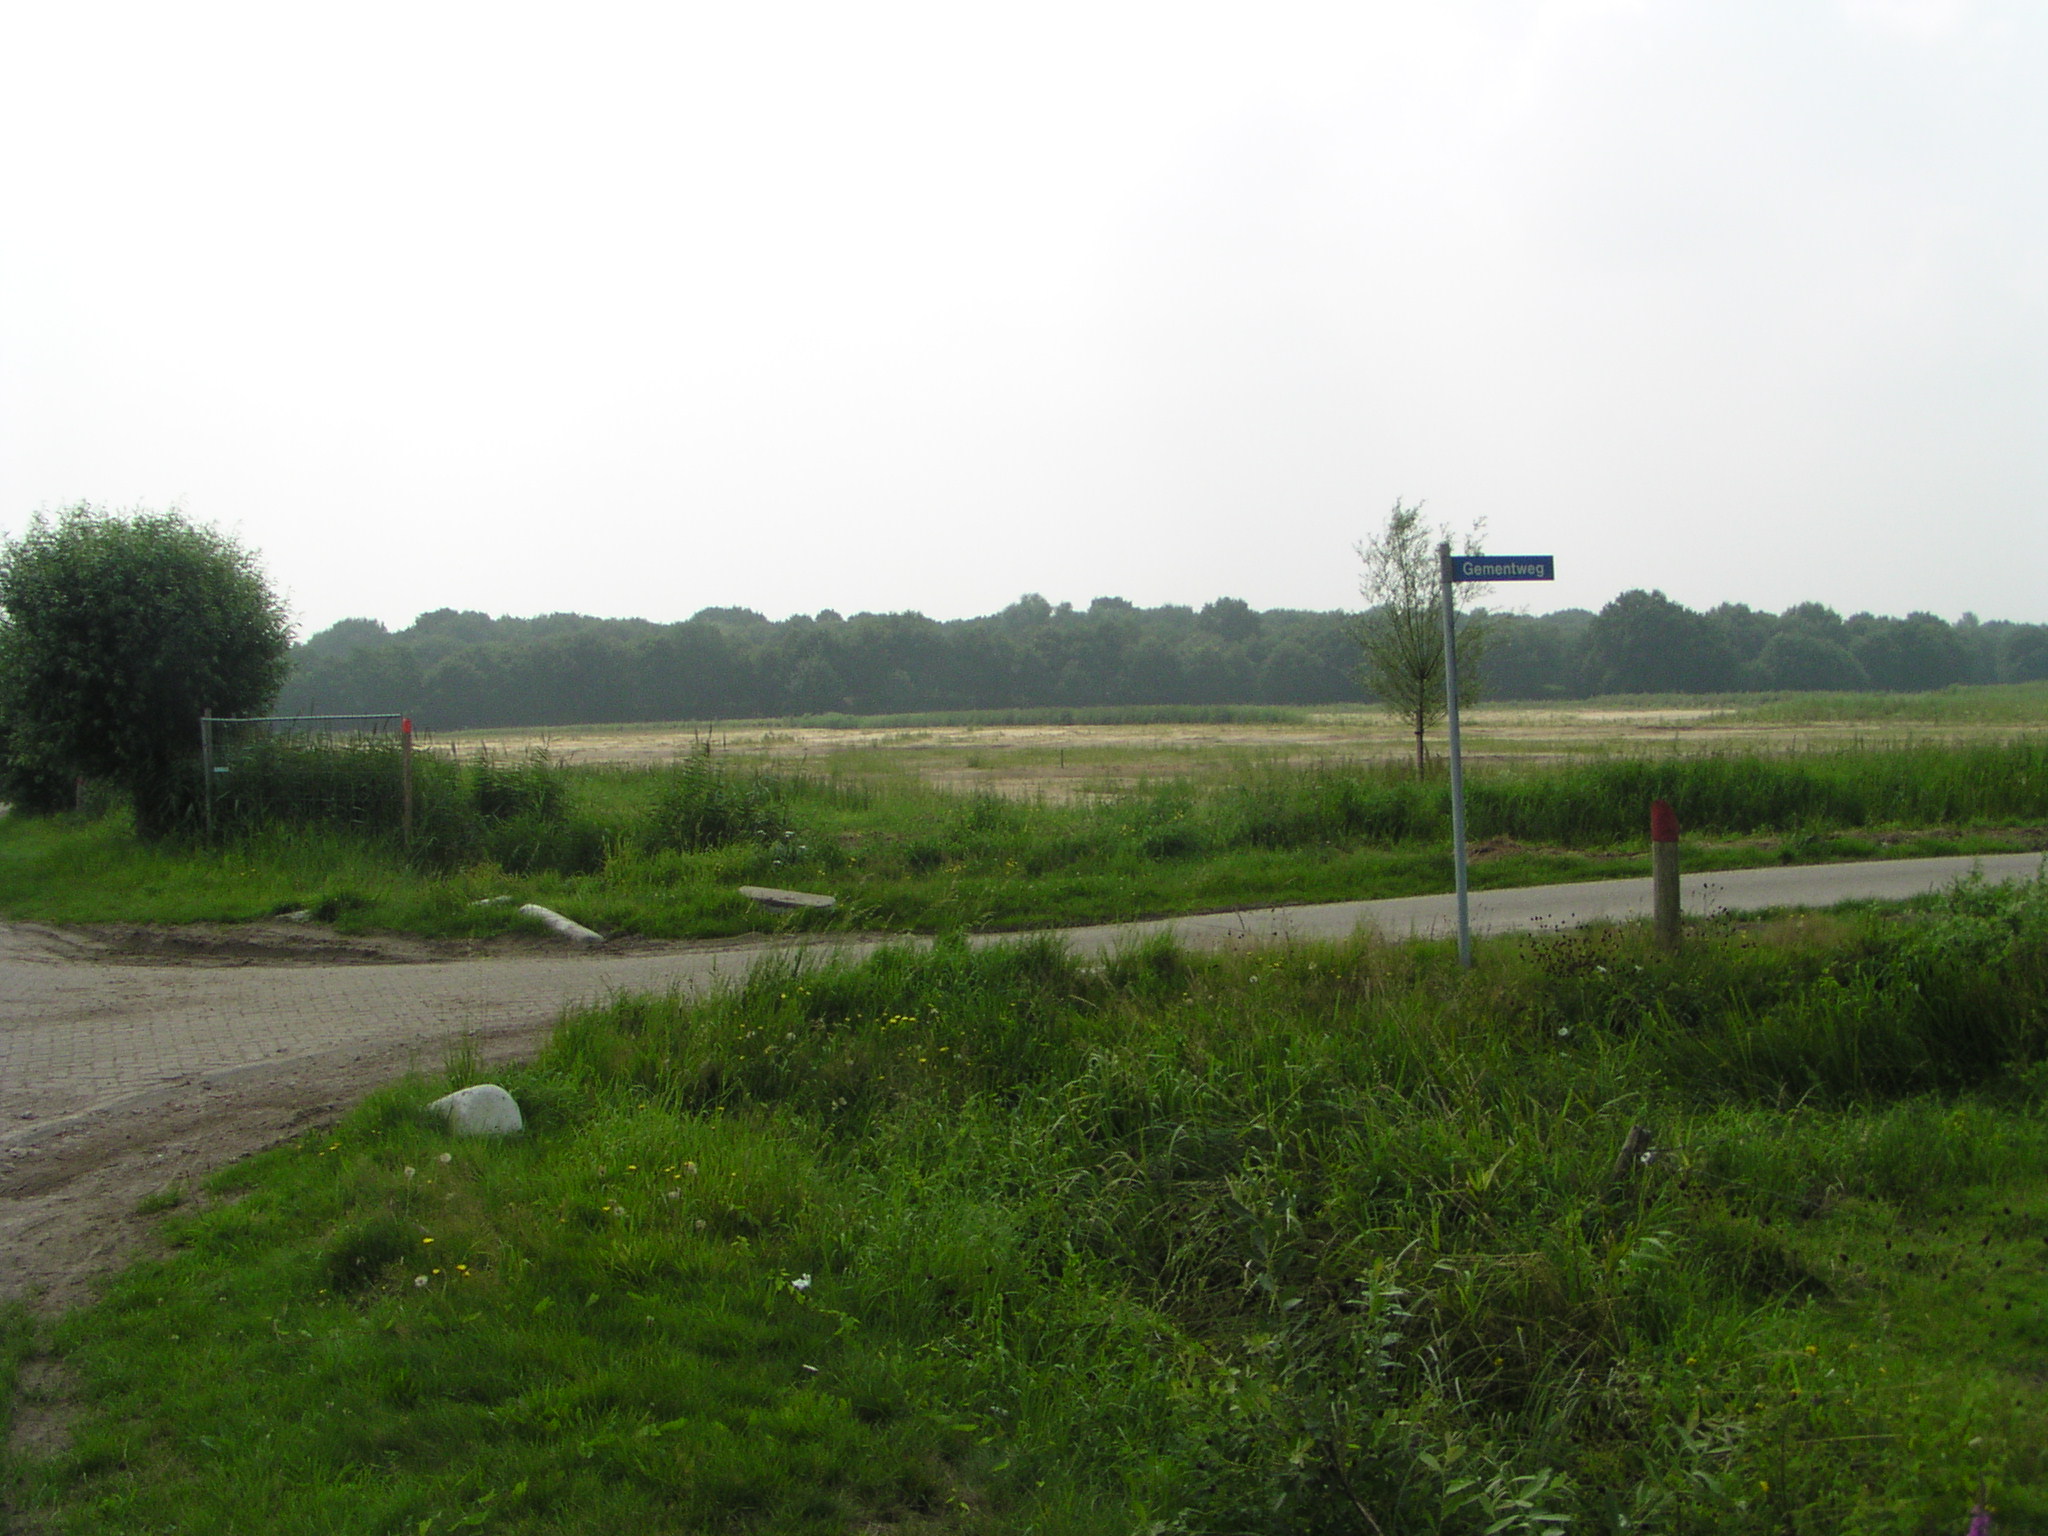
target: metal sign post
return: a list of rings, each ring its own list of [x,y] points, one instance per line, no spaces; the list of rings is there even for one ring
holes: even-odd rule
[[[1462,773],[1454,586],[1458,582],[1554,580],[1554,556],[1453,556],[1447,540],[1438,546],[1445,644],[1445,676],[1451,784],[1459,964],[1468,970],[1472,964],[1469,912],[1469,880]]]
[[[414,784],[413,767],[414,737],[412,719],[408,716],[401,719],[401,761],[402,835],[403,845],[409,849],[413,838],[414,806]]]
[[[201,759],[205,832],[210,840],[214,829],[213,719],[209,708],[200,718]]]

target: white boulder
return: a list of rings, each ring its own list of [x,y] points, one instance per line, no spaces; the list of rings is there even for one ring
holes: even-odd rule
[[[432,1102],[427,1109],[445,1118],[454,1134],[466,1136],[503,1136],[523,1133],[524,1123],[519,1106],[511,1094],[497,1084],[477,1084],[455,1091]]]

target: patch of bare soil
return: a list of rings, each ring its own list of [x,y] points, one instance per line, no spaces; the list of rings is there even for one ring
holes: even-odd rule
[[[24,1301],[38,1311],[54,1314],[93,1299],[95,1281],[150,1248],[156,1225],[175,1194],[180,1203],[200,1198],[201,1181],[218,1169],[315,1127],[329,1125],[366,1094],[410,1070],[440,1066],[409,1046],[339,1051],[214,1073],[7,1137],[0,1149],[0,1299]],[[528,1056],[540,1046],[551,1026],[522,1026],[468,1037],[482,1066]]]
[[[126,965],[206,967],[384,964],[409,964],[545,954],[549,956],[645,954],[697,947],[699,941],[654,940],[627,935],[610,938],[600,951],[571,946],[551,935],[507,932],[480,939],[440,939],[391,934],[343,934],[321,924],[282,921],[169,925],[97,924],[60,927],[17,923],[17,930],[31,930],[45,958]]]
[[[181,925],[97,924],[45,930],[45,938],[67,959],[138,965],[158,964],[171,966],[312,965],[412,963],[453,957],[470,952],[469,946],[446,946],[432,941],[396,935],[342,935],[328,928],[280,921],[239,924],[185,924]]]
[[[17,1375],[16,1394],[7,1448],[15,1456],[46,1458],[60,1453],[69,1447],[73,1400],[70,1383],[60,1361],[36,1354],[23,1362]]]

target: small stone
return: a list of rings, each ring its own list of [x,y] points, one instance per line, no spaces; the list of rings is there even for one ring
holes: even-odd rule
[[[520,1109],[512,1095],[496,1084],[479,1084],[464,1088],[433,1101],[427,1109],[445,1118],[454,1134],[464,1136],[504,1136],[523,1133],[524,1124]]]
[[[836,898],[830,895],[752,886],[740,886],[739,894],[761,905],[773,908],[829,910],[836,906]]]

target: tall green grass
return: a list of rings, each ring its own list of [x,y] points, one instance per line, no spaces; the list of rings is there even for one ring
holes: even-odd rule
[[[1650,800],[1668,799],[1689,831],[1722,834],[1948,825],[2048,816],[2048,743],[2021,739],[2010,743],[1589,760],[1473,775],[1466,794],[1472,835],[1572,847],[1599,847],[1641,838]],[[1096,859],[1122,846],[1159,859],[1235,850],[1437,841],[1449,836],[1448,786],[1387,765],[1253,765],[1216,786],[1169,782],[1105,794],[1084,810],[981,796],[958,802],[926,835],[966,853],[1004,843],[1008,855],[1028,846],[1041,865],[1062,833]],[[537,753],[511,762],[484,754],[464,764],[422,754],[415,767],[419,858],[444,865],[493,855],[509,838],[493,829],[516,823],[528,840],[559,843],[567,860],[531,856],[527,865],[578,874],[603,862],[580,841],[555,831],[582,815],[571,774]],[[652,849],[684,851],[787,840],[799,828],[801,802],[847,805],[849,796],[832,781],[715,756],[707,741],[671,768],[641,771],[655,791],[630,809],[615,805],[613,830],[632,835],[619,814],[639,820],[637,841]],[[362,830],[397,826],[396,748],[371,742],[358,747],[275,749],[238,768],[219,804],[219,823],[230,831],[297,820]]]
[[[1904,1532],[1960,1530],[1981,1483],[2013,1532],[2048,1524],[2043,1252],[2048,1214],[2048,888],[1966,888],[1925,912],[1699,928],[1675,958],[1632,929],[1482,945],[1469,975],[1442,946],[1347,945],[1204,957],[1153,943],[1091,969],[1046,942],[891,951],[861,965],[784,963],[706,1001],[628,997],[568,1018],[540,1062],[507,1078],[533,1115],[523,1144],[450,1146],[410,1108],[435,1089],[416,1084],[224,1181],[236,1202],[170,1223],[177,1256],[137,1268],[58,1336],[93,1405],[68,1456],[20,1472],[31,1503],[64,1529],[594,1529],[1300,1532]],[[1616,1163],[1633,1125],[1651,1130],[1647,1155]]]
[[[1659,797],[1669,799],[1686,829],[1725,834],[1960,824],[2048,816],[2048,742],[2024,739],[2003,743],[1835,749],[1796,754],[1738,754],[1647,759],[1596,759],[1545,772],[1475,777],[1468,788],[1470,821],[1477,834],[1577,846],[1610,843],[1641,836],[1648,802]]]
[[[1830,831],[1896,826],[1953,826],[2048,817],[2048,742],[2021,741],[2004,744],[1832,750],[1795,755],[1744,754],[1600,759],[1471,775],[1467,784],[1468,826],[1474,839],[1501,838],[1568,848],[1606,847],[1642,840],[1652,799],[1668,799],[1688,832],[1725,835]],[[1441,779],[1418,779],[1400,768],[1342,764],[1256,766],[1217,786],[1164,783],[1105,797],[1079,828],[1098,858],[1120,843],[1154,858],[1183,858],[1243,849],[1288,849],[1443,842],[1450,836],[1449,789]],[[1021,851],[1048,812],[1023,805],[1008,810],[984,798],[958,813],[954,824],[969,839],[1004,826]]]
[[[606,932],[701,938],[785,923],[736,895],[740,884],[795,886],[837,895],[839,909],[803,923],[923,930],[1055,926],[1252,905],[1418,894],[1450,888],[1448,786],[1392,767],[1245,763],[1219,778],[1157,780],[1062,801],[948,793],[908,775],[864,778],[790,770],[705,749],[662,769],[567,768],[544,757],[418,758],[414,840],[363,827],[348,796],[252,780],[221,838],[136,845],[119,819],[9,818],[0,823],[0,910],[38,920],[231,920],[302,908],[344,910],[348,924],[471,936],[512,922],[510,912],[468,906],[484,896],[521,894]],[[1640,874],[1649,801],[1671,799],[1689,838],[1688,865],[1699,870],[1799,859],[1987,851],[2035,845],[2048,811],[2048,743],[1594,759],[1487,769],[1468,778],[1469,832],[1482,851],[1475,882],[1498,886]],[[383,765],[369,751],[310,764],[324,774],[334,761],[384,795]]]
[[[439,871],[489,861],[514,874],[543,870],[567,875],[594,872],[605,863],[607,830],[575,806],[567,772],[539,748],[514,757],[479,751],[466,759],[416,751],[410,760],[412,836],[405,837],[405,766],[401,745],[391,737],[311,741],[273,737],[244,746],[217,778],[205,823],[211,826],[211,840],[228,843],[258,841],[292,828],[323,830],[383,846],[419,868]],[[192,836],[203,822],[196,814],[186,818]]]
[[[654,851],[692,852],[751,841],[771,844],[787,840],[792,831],[786,812],[786,802],[801,781],[756,770],[737,769],[715,761],[708,740],[667,772],[649,812],[644,841]]]
[[[1763,700],[1731,698],[1726,701],[1738,707],[1725,719],[1730,723],[1855,723],[1927,725],[2038,723],[2048,719],[2048,682],[1990,685],[1960,685],[1925,693],[1823,693],[1789,694]]]

